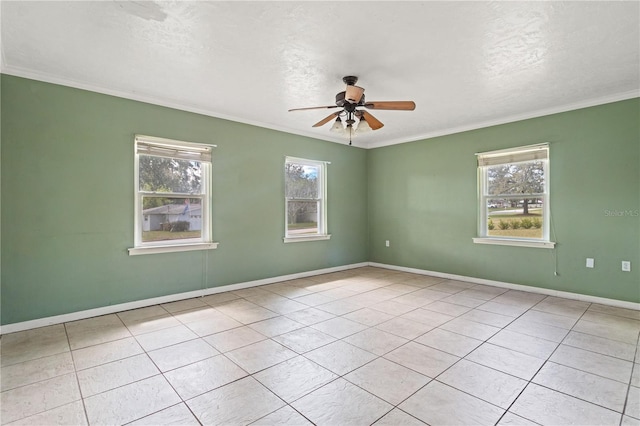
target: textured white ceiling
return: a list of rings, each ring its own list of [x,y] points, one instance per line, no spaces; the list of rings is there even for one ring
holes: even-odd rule
[[[354,139],[355,145],[373,147],[414,140],[564,110],[638,96],[640,81],[640,2],[618,2],[306,2],[182,1],[160,2],[83,1],[35,2],[1,1],[2,72],[137,99],[342,143],[346,142],[329,132],[331,123],[319,128],[310,127],[334,110],[287,112],[290,108],[333,104],[336,93],[343,90],[342,76],[356,74],[368,100],[415,100],[416,111],[370,111],[386,125],[381,129]]]

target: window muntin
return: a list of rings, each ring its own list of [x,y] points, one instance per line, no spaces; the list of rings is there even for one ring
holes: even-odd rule
[[[210,215],[210,192],[211,146],[144,136],[136,136],[136,194],[135,247],[179,246],[211,242]]]
[[[549,242],[549,207],[548,144],[537,145],[478,154],[479,202],[479,221],[478,232],[480,237],[500,239]]]
[[[285,241],[310,239],[327,236],[326,205],[326,162],[288,157],[285,161],[285,224],[286,230]]]

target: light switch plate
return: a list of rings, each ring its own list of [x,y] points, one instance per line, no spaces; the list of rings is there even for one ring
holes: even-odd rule
[[[631,262],[629,261],[622,261],[622,271],[626,272],[630,272],[631,270]]]
[[[586,261],[586,267],[589,268],[594,268],[594,259],[592,258],[587,258]]]

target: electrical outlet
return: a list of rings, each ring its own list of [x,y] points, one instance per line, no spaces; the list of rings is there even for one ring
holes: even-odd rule
[[[631,270],[631,262],[629,261],[622,261],[622,271],[626,272],[630,272]]]
[[[594,268],[594,259],[592,258],[587,258],[586,261],[586,267],[589,268]]]
[[[386,247],[390,247],[390,241],[388,240],[386,240],[385,245]]]

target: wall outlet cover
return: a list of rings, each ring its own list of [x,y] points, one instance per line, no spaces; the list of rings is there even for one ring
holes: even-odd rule
[[[586,267],[589,268],[594,268],[594,259],[592,258],[587,258],[586,261]]]

